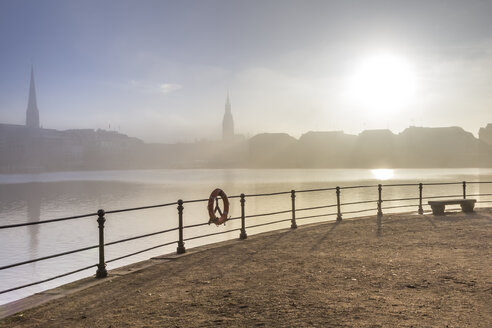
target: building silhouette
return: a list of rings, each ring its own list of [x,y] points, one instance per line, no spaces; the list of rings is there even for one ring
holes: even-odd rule
[[[26,126],[30,128],[38,128],[40,127],[39,120],[39,111],[37,107],[36,95],[33,68],[31,68],[31,72],[30,85],[29,93],[28,104],[26,112]]]
[[[317,168],[405,168],[492,167],[492,123],[479,130],[480,139],[476,139],[472,134],[458,127],[434,128],[410,127],[397,134],[387,130],[371,130],[362,132],[358,135],[349,135],[339,131],[328,131],[308,132],[297,139],[285,133],[263,133],[247,139],[243,135],[235,134],[229,92],[227,95],[222,125],[222,140],[172,144],[156,143],[150,144],[115,131],[84,129],[57,130],[40,126],[33,69],[31,68],[30,86],[25,124],[0,123],[0,173],[16,173],[58,171],[177,168],[222,168],[245,167],[284,168],[288,167]],[[38,214],[35,203],[29,216],[36,218]]]
[[[234,137],[234,124],[232,115],[231,110],[231,106],[229,96],[229,94],[227,94],[227,98],[225,106],[225,111],[223,119],[223,125],[222,134],[223,140],[232,140]]]
[[[87,129],[77,129],[63,130],[47,129],[40,126],[37,103],[33,68],[31,68],[30,84],[25,124],[18,124],[0,123],[0,173],[35,172],[67,170],[78,170],[132,167],[136,162],[132,158],[145,156],[135,156],[142,148],[143,142],[136,138],[132,138],[114,131]]]

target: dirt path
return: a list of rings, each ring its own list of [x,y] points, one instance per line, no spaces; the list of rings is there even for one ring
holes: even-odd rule
[[[108,278],[100,284],[0,321],[0,327],[230,327],[442,327],[492,327],[492,208],[469,215],[455,213],[441,217],[400,215],[384,216],[379,223],[376,217],[326,224],[255,236],[165,262],[160,262],[143,270],[115,278]]]

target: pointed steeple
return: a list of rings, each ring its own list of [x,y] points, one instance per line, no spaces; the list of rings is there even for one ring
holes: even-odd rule
[[[223,119],[223,140],[231,140],[234,136],[234,124],[231,110],[231,106],[229,96],[229,92],[227,92],[227,97],[225,107],[225,111]]]
[[[35,86],[34,75],[33,66],[31,69],[30,85],[29,94],[28,104],[28,108],[35,108],[37,111],[37,106],[36,95]]]
[[[229,111],[230,113],[231,107],[229,96],[229,91],[227,91],[226,107],[226,111]]]
[[[39,122],[39,112],[37,106],[35,86],[34,78],[34,74],[33,67],[31,67],[31,74],[29,94],[27,110],[26,111],[26,125],[27,127],[38,128],[40,127]]]

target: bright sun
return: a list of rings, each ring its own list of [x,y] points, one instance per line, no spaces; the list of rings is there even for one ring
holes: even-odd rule
[[[351,102],[375,112],[381,113],[400,109],[411,104],[413,100],[415,92],[415,76],[410,66],[403,58],[389,54],[379,54],[367,58],[355,67],[355,71],[349,80],[347,95]]]

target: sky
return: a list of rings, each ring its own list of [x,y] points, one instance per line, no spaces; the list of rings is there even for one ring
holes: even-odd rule
[[[248,136],[266,132],[284,132],[297,137],[309,131],[341,130],[355,135],[366,129],[389,129],[397,134],[409,126],[460,126],[477,136],[479,128],[492,121],[492,1],[397,1],[346,0],[342,1],[235,0],[159,1],[81,1],[42,1],[0,0],[0,123],[24,124],[31,66],[34,67],[40,122],[44,128],[63,129],[85,128],[113,130],[151,142],[187,142],[220,139],[226,96],[229,91],[236,132]]]

